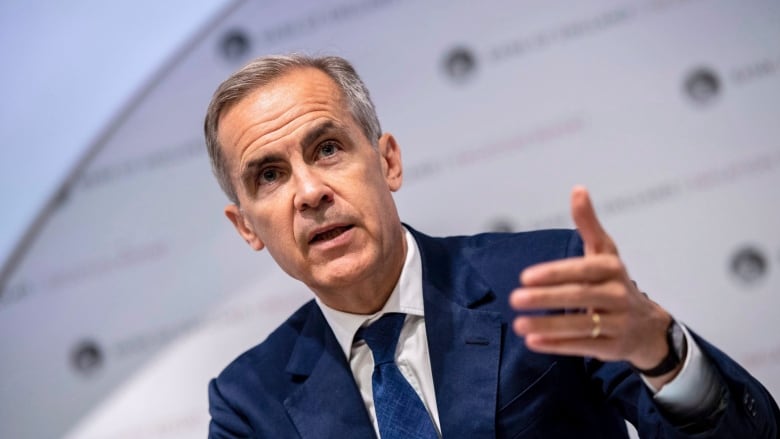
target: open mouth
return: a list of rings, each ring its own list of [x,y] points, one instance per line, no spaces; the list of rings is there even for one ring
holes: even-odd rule
[[[317,234],[310,240],[309,244],[314,244],[318,242],[327,241],[335,238],[339,236],[353,227],[351,224],[347,226],[335,227],[322,232]]]

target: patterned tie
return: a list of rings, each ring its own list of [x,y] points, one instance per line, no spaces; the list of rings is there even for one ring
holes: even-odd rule
[[[372,352],[375,364],[372,379],[373,397],[381,439],[434,439],[439,438],[434,425],[425,407],[415,391],[401,373],[394,360],[398,338],[404,323],[405,314],[388,313],[366,328],[360,328],[355,336],[357,340],[364,339]]]

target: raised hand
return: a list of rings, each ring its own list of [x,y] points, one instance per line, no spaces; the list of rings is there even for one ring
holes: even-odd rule
[[[583,240],[585,253],[583,257],[558,260],[529,267],[520,274],[521,287],[512,292],[509,304],[518,311],[553,309],[571,309],[584,311],[561,314],[521,315],[514,320],[513,329],[519,335],[524,336],[526,345],[532,350],[548,353],[594,357],[604,361],[626,360],[639,368],[648,369],[657,365],[667,353],[666,330],[671,318],[667,312],[640,292],[630,278],[614,243],[599,222],[587,191],[584,187],[574,187],[571,197],[571,214]],[[651,381],[658,388],[676,375],[677,370]]]

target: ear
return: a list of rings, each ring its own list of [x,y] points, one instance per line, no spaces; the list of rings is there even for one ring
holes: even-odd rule
[[[245,216],[241,210],[237,205],[231,203],[225,207],[224,213],[234,226],[241,237],[256,251],[262,250],[264,248],[264,244],[260,238],[256,234],[252,225]]]
[[[384,133],[378,141],[378,146],[383,174],[390,190],[394,192],[401,188],[403,177],[403,172],[400,148],[391,133]]]

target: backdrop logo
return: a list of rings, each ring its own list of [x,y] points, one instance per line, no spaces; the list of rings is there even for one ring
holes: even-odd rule
[[[98,344],[92,340],[83,340],[75,346],[71,352],[71,365],[76,371],[84,375],[91,375],[102,367],[104,360],[104,355]]]
[[[503,218],[499,217],[500,218],[495,218],[489,222],[487,226],[487,230],[491,232],[510,233],[514,232],[516,229],[515,225],[511,219],[504,217]]]
[[[712,103],[719,96],[722,87],[720,79],[714,71],[705,67],[700,67],[689,73],[684,82],[683,86],[684,92],[693,103],[699,105],[707,105]]]
[[[767,258],[763,252],[755,247],[751,246],[746,246],[737,250],[732,257],[730,264],[730,269],[733,276],[738,280],[746,284],[753,284],[762,279],[766,274],[768,270],[768,263]]]
[[[251,48],[251,42],[249,36],[242,30],[234,29],[225,33],[220,41],[219,48],[221,55],[227,60],[231,62],[235,62],[243,60],[247,55]]]
[[[477,60],[472,50],[462,46],[451,49],[446,55],[443,62],[443,69],[446,75],[452,80],[456,82],[464,82],[472,78],[477,68]]]

